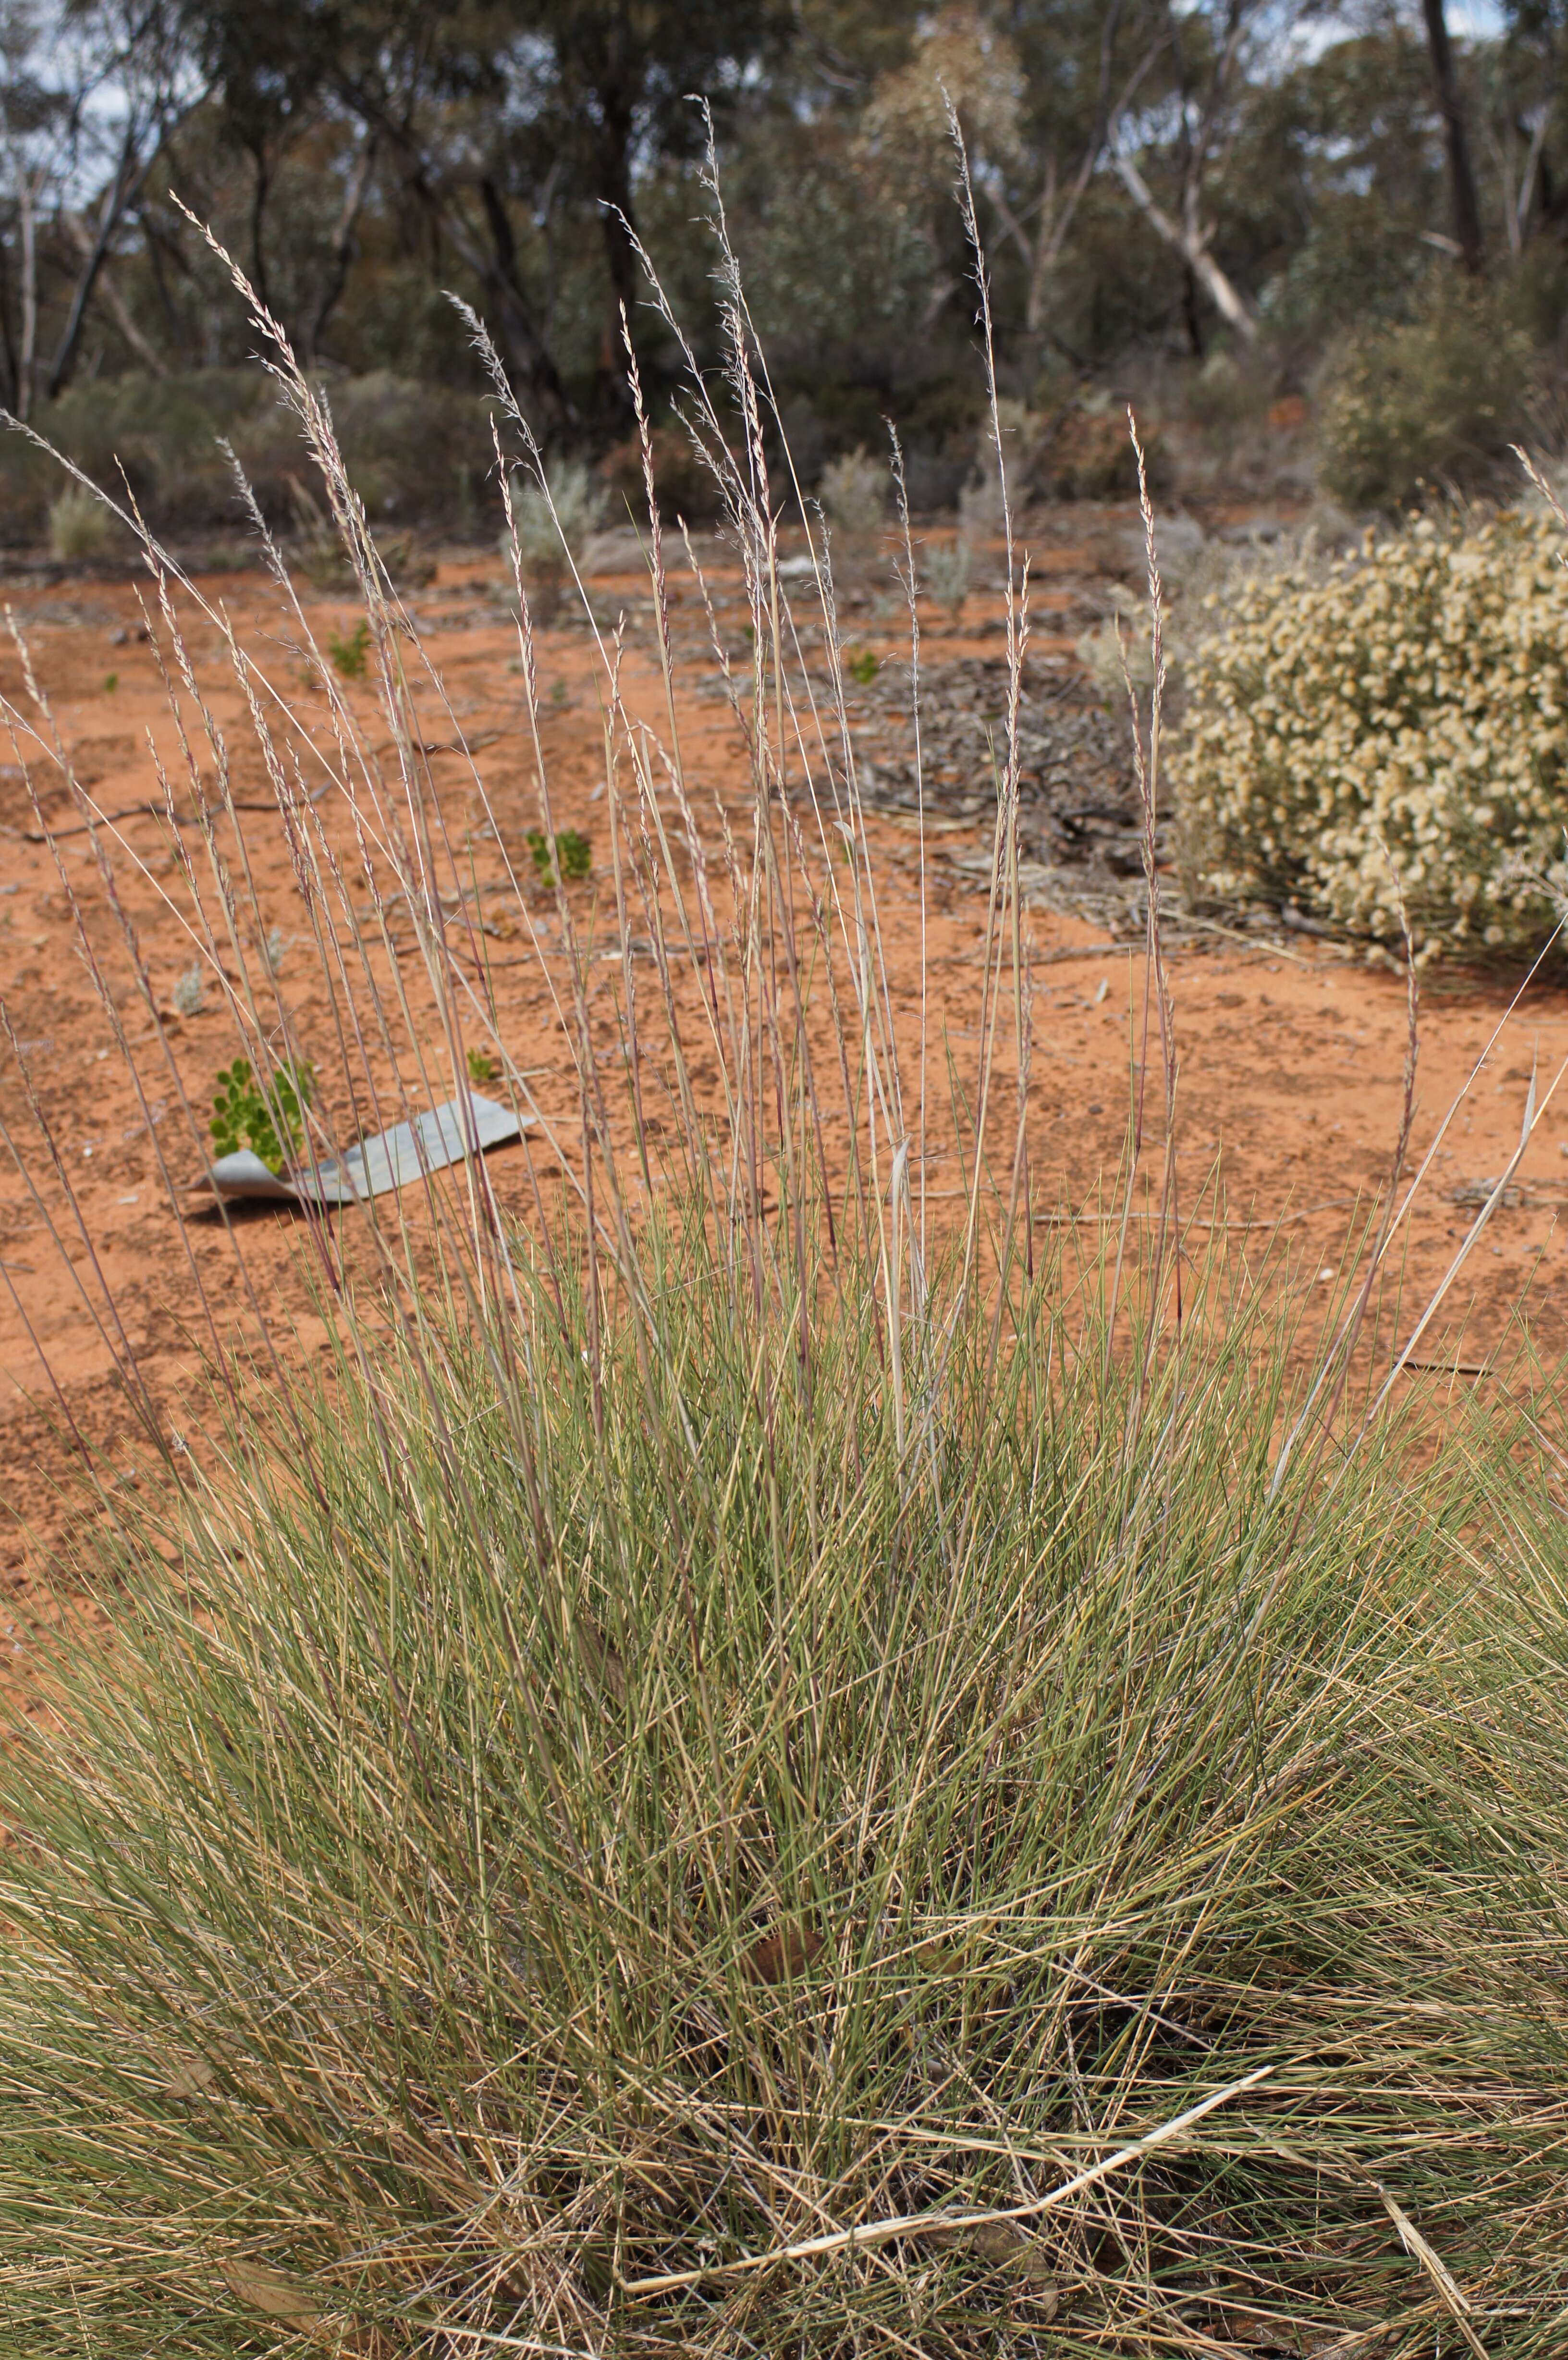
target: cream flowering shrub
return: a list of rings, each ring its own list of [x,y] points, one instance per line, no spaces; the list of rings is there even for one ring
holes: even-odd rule
[[[1530,955],[1549,938],[1568,885],[1568,574],[1560,562],[1561,529],[1549,519],[1514,513],[1465,530],[1425,521],[1346,558],[1246,577],[1206,601],[1206,629],[1188,661],[1184,714],[1171,745],[1187,864],[1194,884],[1226,901],[1288,901],[1375,941],[1399,941],[1400,891],[1421,957]]]

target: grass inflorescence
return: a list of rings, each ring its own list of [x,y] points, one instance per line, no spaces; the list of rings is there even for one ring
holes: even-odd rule
[[[583,944],[544,750],[533,595],[572,574],[574,523],[527,431],[528,548],[511,542],[538,827],[506,831],[472,763],[461,788],[492,829],[556,1010],[568,1121],[508,1048],[466,922],[463,862],[426,750],[457,726],[370,537],[318,397],[262,312],[365,613],[377,748],[293,607],[332,726],[307,732],[229,638],[306,915],[286,980],[250,890],[223,732],[195,695],[189,921],[263,1108],[283,1109],[310,1008],[336,1043],[295,1103],[300,1163],[340,1152],[349,1108],[386,1121],[484,1076],[529,1118],[530,1215],[502,1212],[478,1157],[345,1219],[301,1208],[327,1350],[307,1364],[257,1300],[240,1229],[230,1232],[242,1343],[199,1274],[212,1387],[175,1435],[126,1341],[118,1369],[148,1444],[140,1490],[104,1478],[72,1561],[112,1613],[108,1641],[70,1634],[0,1762],[0,2349],[23,2354],[798,2355],[1170,2352],[1548,2355],[1566,2311],[1562,1679],[1567,1648],[1552,1400],[1433,1430],[1364,1382],[1393,1200],[1365,1233],[1329,1348],[1296,1335],[1269,1266],[1193,1257],[1175,1157],[1176,1018],[1159,934],[1160,582],[1150,539],[1153,723],[1140,738],[1150,989],[1106,1253],[1033,1219],[1030,994],[1018,889],[1016,715],[1028,610],[1003,481],[1010,680],[972,1059],[942,1065],[923,976],[912,1007],[887,982],[878,874],[861,814],[831,563],[792,609],[779,581],[778,517],[800,487],[770,479],[768,378],[726,257],[724,410],[694,374],[691,429],[742,569],[750,628],[744,676],[713,628],[749,790],[706,821],[686,772],[650,432],[642,427],[662,729],[626,707],[619,645],[604,645],[605,953]],[[201,595],[147,541],[172,681],[195,686],[175,595]],[[115,914],[111,829],[69,774]],[[126,923],[125,992],[153,1000]],[[912,693],[920,656],[905,519]]]

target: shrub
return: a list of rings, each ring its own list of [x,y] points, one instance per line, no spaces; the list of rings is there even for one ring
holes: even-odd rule
[[[971,574],[971,548],[967,538],[962,531],[946,542],[927,542],[922,552],[920,566],[921,586],[931,598],[955,619],[962,612],[969,590]]]
[[[1119,583],[1109,593],[1110,614],[1074,640],[1074,651],[1105,705],[1114,708],[1125,705],[1130,687],[1142,694],[1153,688],[1154,666],[1147,628],[1148,600]]]
[[[403,524],[427,522],[447,525],[471,521],[474,483],[484,483],[495,466],[490,421],[494,403],[474,394],[378,371],[333,382],[327,390],[349,477],[373,522],[392,518]],[[486,492],[494,517],[494,486]]]
[[[77,563],[99,557],[111,546],[115,520],[102,502],[90,491],[74,483],[68,486],[49,509],[49,543],[53,556],[61,563]]]
[[[1551,934],[1565,884],[1563,833],[1568,815],[1568,587],[1554,523],[1513,514],[1468,530],[1428,522],[1312,572],[1299,565],[1245,576],[1210,606],[1211,627],[1187,666],[1188,711],[1171,750],[1194,869],[1209,890],[1226,897],[1287,899],[1374,940],[1398,940],[1399,889],[1421,955],[1530,956]]]
[[[574,566],[581,568],[587,541],[604,519],[606,494],[583,463],[568,461],[550,470],[547,486],[520,474],[514,478],[512,533],[502,537],[502,553],[510,559],[515,554],[535,621],[548,625],[557,615]]]
[[[858,447],[831,462],[821,475],[817,494],[834,534],[853,556],[866,553],[885,522],[889,482],[887,470],[870,457],[864,446]]]
[[[719,513],[722,504],[717,484],[682,426],[654,427],[650,436],[655,488],[661,515],[670,521],[680,519],[689,523],[708,522]],[[646,495],[640,439],[634,434],[605,455],[598,471],[610,497],[612,519],[619,523],[628,511],[636,519],[646,515]]]
[[[1137,463],[1131,445],[1124,406],[1092,395],[1073,405],[1041,437],[1031,459],[1029,481],[1041,496],[1067,499],[1126,498],[1137,495]],[[1157,424],[1139,416],[1149,486],[1159,488],[1166,479],[1167,462],[1163,440]]]
[[[1491,487],[1513,469],[1509,445],[1528,438],[1534,355],[1529,337],[1513,321],[1503,300],[1445,280],[1425,308],[1409,322],[1377,328],[1349,344],[1323,384],[1319,411],[1320,480],[1329,492],[1354,508],[1396,513],[1435,491],[1473,492]]]
[[[148,521],[158,532],[179,536],[244,529],[232,467],[218,441],[228,441],[269,522],[283,527],[295,516],[291,481],[302,468],[297,422],[257,370],[212,368],[156,377],[134,371],[73,387],[34,421],[43,435],[121,500],[120,467]],[[399,524],[454,524],[494,464],[485,399],[378,372],[360,379],[333,379],[329,397],[353,483],[375,525],[394,517]],[[0,535],[8,540],[41,536],[58,479],[21,437],[0,440]],[[343,587],[353,583],[352,568],[343,567]]]
[[[985,542],[1003,534],[1005,520],[1003,488],[992,454],[989,469],[984,465],[961,490],[958,502],[960,535],[973,552],[981,549]]]
[[[182,971],[174,983],[170,995],[171,1003],[177,1012],[183,1017],[194,1016],[203,1009],[205,995],[205,975],[201,962],[197,961]]]

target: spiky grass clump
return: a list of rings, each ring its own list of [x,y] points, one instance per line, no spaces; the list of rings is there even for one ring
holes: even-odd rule
[[[1523,1563],[1456,1453],[1406,1483],[1391,1444],[1268,1498],[1280,1355],[1251,1314],[1148,1387],[1086,1333],[1065,1360],[1043,1279],[1007,1353],[962,1318],[927,1374],[922,1430],[898,1452],[870,1287],[846,1284],[803,1370],[793,1308],[750,1322],[690,1229],[670,1247],[641,1318],[563,1319],[550,1288],[486,1333],[434,1334],[336,1376],[295,1429],[246,1427],[243,1459],[127,1540],[114,1657],[63,1667],[58,1725],[5,1768],[0,2163],[7,2349],[211,2355],[314,2346],[368,2352],[1102,2352],[1107,2333],[1192,2350],[1245,2310],[1304,2353],[1352,2330],[1429,2352],[1440,2296],[1396,2233],[1380,2186],[1443,2257],[1497,2355],[1536,2353],[1563,2300],[1561,1918],[1489,1808],[1508,1705],[1507,1648],[1467,1661],[1477,1575],[1511,1589]],[[1186,2134],[1056,2208],[958,2228],[951,2216],[1014,2209],[1266,2065],[1273,2071]],[[1541,1788],[1524,1854],[1564,1832]],[[829,2250],[745,2267],[818,2237]]]
[[[112,1642],[56,1662],[45,1713],[11,1733],[0,1765],[0,2353],[939,2355],[1273,2342],[1299,2359],[1431,2354],[1454,2323],[1514,2360],[1559,2343],[1563,2305],[1562,1731],[1564,1618],[1544,1478],[1514,1436],[1403,1453],[1387,1417],[1342,1418],[1363,1310],[1391,1233],[1379,1223],[1357,1307],[1302,1414],[1261,1295],[1199,1282],[1178,1222],[1174,1026],[1159,934],[1160,585],[1150,550],[1151,722],[1138,764],[1144,806],[1150,997],[1115,1282],[1078,1288],[1040,1262],[1030,1176],[1030,1000],[1018,884],[1018,709],[1027,617],[1006,497],[1009,722],[977,993],[981,1047],[930,1088],[937,1045],[884,960],[877,868],[862,825],[831,566],[793,612],[768,472],[776,423],[732,257],[723,256],[734,448],[693,360],[693,430],[739,558],[751,682],[737,679],[693,550],[750,795],[704,840],[679,727],[652,442],[644,424],[650,585],[666,712],[631,706],[619,639],[602,647],[606,886],[614,893],[619,988],[610,996],[558,866],[552,941],[534,933],[504,814],[472,762],[461,794],[496,846],[559,1020],[568,1095],[533,1103],[483,975],[463,964],[453,799],[430,771],[428,714],[458,727],[397,602],[331,423],[278,323],[258,310],[365,607],[368,734],[267,548],[333,727],[311,730],[225,638],[310,923],[285,970],[267,943],[228,747],[182,634],[171,559],[145,539],[172,678],[191,691],[193,822],[209,868],[170,848],[238,1053],[272,1073],[316,1053],[328,1018],[338,1054],[310,1112],[311,1153],[338,1153],[344,1109],[408,1115],[498,1062],[555,1178],[536,1169],[526,1240],[507,1229],[481,1164],[305,1233],[337,1358],[319,1390],[261,1318],[242,1240],[229,1232],[238,1301],[257,1304],[256,1370],[195,1270],[213,1355],[213,1410],[180,1449],[109,1305],[158,1479],[140,1496],[102,1481],[100,1578],[118,1586]],[[146,1100],[121,1014],[152,982],[114,877],[111,820],[68,770],[75,807],[93,831],[101,935],[59,861],[87,964]],[[542,839],[557,842],[529,600],[519,597],[520,672]],[[33,1097],[42,1143],[35,1200],[62,1248],[91,1230]],[[950,1269],[928,1174],[940,1156],[964,1176]],[[1127,1246],[1164,1134],[1147,1261]]]

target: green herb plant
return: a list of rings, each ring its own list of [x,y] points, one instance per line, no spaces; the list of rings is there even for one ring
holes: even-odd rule
[[[332,664],[339,676],[346,680],[359,680],[365,676],[370,639],[369,625],[363,617],[351,635],[334,634],[329,639],[328,650]]]
[[[590,839],[573,829],[558,832],[552,840],[541,828],[529,829],[527,839],[538,875],[546,885],[554,884],[557,867],[564,881],[580,881],[590,876],[592,869],[592,848]]]
[[[305,1142],[304,1116],[314,1094],[315,1068],[310,1061],[285,1062],[273,1070],[265,1089],[247,1061],[241,1057],[218,1074],[210,1130],[217,1155],[224,1156],[248,1148],[277,1175],[299,1156]]]
[[[487,1052],[471,1046],[466,1053],[466,1064],[470,1082],[475,1087],[496,1082],[500,1077],[502,1070],[500,1060]]]

